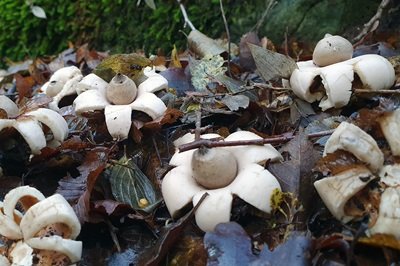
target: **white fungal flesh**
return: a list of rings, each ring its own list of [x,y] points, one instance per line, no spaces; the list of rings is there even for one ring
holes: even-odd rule
[[[33,206],[26,212],[21,221],[20,225],[24,238],[25,239],[29,239],[34,237],[36,233],[47,226],[52,224],[61,223],[67,225],[70,230],[70,238],[75,239],[78,235],[80,231],[80,224],[72,208],[64,198],[60,194],[56,194],[41,201]]]
[[[294,70],[290,78],[290,86],[294,93],[302,99],[311,103],[322,99],[320,106],[323,111],[333,107],[338,108],[345,106],[349,101],[354,86],[353,81],[356,74],[364,87],[362,88],[374,91],[388,89],[392,87],[395,81],[395,72],[391,63],[386,59],[379,55],[363,55],[352,59],[352,48],[351,43],[339,36],[330,36],[321,40],[314,49],[313,59],[315,64],[311,60],[297,63],[298,69]],[[311,91],[312,86],[320,78],[326,92],[316,91]]]
[[[56,112],[52,110],[43,108],[39,108],[39,109],[29,112],[24,115],[29,116],[33,116],[35,119],[49,127],[52,132],[53,135],[55,140],[62,141],[68,136],[68,127],[67,123],[61,115]]]
[[[34,119],[28,118],[29,117],[21,119],[20,119],[14,123],[13,127],[20,133],[30,147],[32,154],[40,154],[41,149],[45,147],[46,147],[46,140],[42,129],[39,123]]]
[[[377,172],[383,165],[384,157],[382,152],[379,148],[375,140],[368,134],[355,125],[346,122],[342,122],[335,130],[326,143],[324,150],[324,156],[329,153],[332,153],[338,150],[342,150],[347,151],[351,153],[361,161],[365,163],[373,172]]]
[[[387,165],[383,166],[379,173],[380,181],[386,185],[389,186],[393,187],[400,186],[400,164],[395,164],[391,165]]]
[[[74,78],[79,75],[82,76],[81,72],[78,68],[74,66],[69,66],[71,67],[65,67],[58,70],[51,76],[48,84],[46,87],[46,94],[51,97],[53,97],[60,93],[67,81]]]
[[[324,178],[313,183],[318,193],[325,204],[333,216],[339,220],[346,222],[354,218],[346,215],[344,211],[344,207],[348,200],[358,192],[364,188],[369,182],[376,177],[365,167],[361,166],[358,166],[340,173],[334,176]]]
[[[92,73],[82,78],[84,79],[82,79],[77,85],[77,86],[76,90],[78,95],[85,91],[94,89],[101,90],[105,90],[108,84],[108,83],[98,76],[93,73]]]
[[[10,99],[6,96],[4,95],[0,95],[0,109],[2,109],[7,113],[8,117],[14,117],[18,115],[19,114],[19,110],[17,105]]]
[[[129,133],[131,126],[131,120],[132,108],[128,105],[107,105],[104,111],[106,122],[107,127],[110,134],[114,139],[123,140],[128,138]]]
[[[63,254],[68,257],[71,263],[79,262],[82,254],[82,242],[73,240],[78,236],[80,229],[80,223],[69,203],[58,193],[46,199],[38,190],[31,187],[23,186],[12,190],[5,196],[4,205],[0,201],[0,209],[4,209],[4,215],[0,212],[0,234],[10,239],[18,240],[23,239],[10,248],[9,259],[13,265],[24,265],[31,266],[34,253],[38,254],[34,250],[52,251]],[[51,232],[47,236],[42,230],[48,230],[58,224],[66,225],[61,227],[61,232],[56,232],[62,235],[52,235]],[[27,210],[23,216],[15,210],[17,202],[24,204],[29,204],[22,206]],[[13,221],[14,217],[20,217],[20,223]]]
[[[395,237],[400,240],[400,229],[399,231],[400,225],[400,187],[396,187],[394,188],[390,187],[385,190],[381,196],[381,200],[379,208],[379,215],[377,220],[374,226],[369,231],[373,234],[389,234]]]
[[[378,120],[381,129],[390,147],[391,151],[394,156],[400,156],[400,108],[399,108],[394,111],[387,114],[386,114]]]

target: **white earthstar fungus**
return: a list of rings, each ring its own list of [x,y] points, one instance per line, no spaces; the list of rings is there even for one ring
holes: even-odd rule
[[[154,92],[168,88],[168,81],[163,77],[150,68],[145,68],[144,73],[148,78],[137,87],[135,83],[127,76],[119,74],[106,86],[98,86],[94,89],[90,89],[82,93],[75,99],[74,104],[75,112],[79,115],[86,112],[100,110],[104,110],[105,117],[107,128],[111,136],[115,139],[123,140],[127,138],[131,127],[131,118],[132,110],[140,111],[145,113],[153,119],[157,119],[163,115],[167,108],[161,99],[156,96]]]
[[[326,177],[315,182],[314,185],[319,195],[331,213],[335,218],[344,222],[349,221],[354,218],[345,214],[344,208],[349,199],[366,186],[369,182],[376,177],[369,171],[369,169],[363,166],[358,166],[342,172],[334,176]]]
[[[326,154],[334,152],[338,150],[343,150],[351,153],[370,168],[373,173],[377,172],[383,166],[384,158],[383,154],[376,142],[370,135],[356,126],[347,122],[342,122],[335,130],[326,143],[325,146],[323,155],[326,156]]]
[[[289,83],[292,90],[296,95],[302,99],[311,103],[316,101],[321,100],[319,106],[324,111],[330,108],[339,108],[345,106],[349,102],[354,84],[353,85],[354,78],[358,77],[362,84],[364,89],[375,91],[387,89],[391,88],[395,82],[395,72],[393,67],[389,61],[382,56],[372,54],[351,58],[352,52],[352,46],[348,41],[339,36],[331,36],[321,40],[314,49],[313,60],[297,63],[298,68],[294,70],[290,78]]]
[[[383,165],[383,154],[372,137],[356,126],[343,121],[328,140],[325,146],[324,155],[340,150],[344,150],[351,153],[367,165],[359,165],[339,173],[334,176],[324,178],[315,182],[314,185],[318,193],[325,204],[334,217],[344,222],[347,222],[355,218],[345,214],[345,206],[349,199],[365,187],[372,180],[379,176],[383,192],[380,199],[379,212],[377,220],[368,231],[370,234],[388,234],[400,239],[400,232],[398,229],[400,226],[400,164]],[[394,124],[397,119],[398,114],[398,110],[383,116],[380,121],[381,127],[393,153],[397,149],[396,144],[390,141],[390,137],[396,137],[397,132],[392,130],[398,129]],[[394,136],[390,136],[393,132]]]
[[[15,128],[25,140],[29,146],[33,154],[40,154],[40,150],[45,147],[47,144],[46,138],[42,128],[42,124],[46,125],[52,132],[54,141],[57,143],[61,142],[68,136],[68,125],[62,116],[56,112],[52,110],[44,108],[39,108],[35,110],[27,112],[19,116],[18,115],[18,109],[17,105],[4,95],[0,95],[0,109],[7,111],[8,119],[0,119],[0,131],[6,128]]]
[[[385,189],[381,196],[381,202],[380,202],[378,219],[374,225],[369,231],[373,234],[388,234],[392,235],[400,241],[400,229],[399,231],[400,225],[400,187],[390,187]]]
[[[53,98],[53,101],[49,105],[50,108],[57,111],[59,109],[58,105],[62,98],[66,96],[77,94],[77,84],[81,81],[83,77],[81,71],[77,67],[73,66],[65,67],[58,70],[50,77],[49,81],[42,86],[41,90],[47,95]]]
[[[82,249],[82,242],[74,240],[79,235],[81,227],[78,219],[72,208],[69,204],[61,195],[57,194],[46,198],[37,190],[28,186],[22,186],[12,190],[5,196],[0,215],[0,234],[5,237],[14,242],[7,257],[3,256],[0,259],[6,259],[15,265],[31,266],[34,256],[39,260],[38,265],[68,265],[77,262],[81,259]],[[24,214],[17,211],[15,207],[19,202],[24,210]]]
[[[400,156],[400,108],[399,108],[395,110],[395,111],[384,114],[378,121],[381,129],[390,147],[391,151],[394,156]]]
[[[234,194],[260,210],[267,213],[271,212],[271,198],[275,190],[280,190],[280,185],[274,176],[260,164],[268,160],[277,161],[282,159],[280,153],[268,143],[264,145],[250,145],[212,148],[205,151],[191,150],[179,153],[178,150],[170,160],[170,165],[175,166],[164,178],[162,182],[162,193],[169,212],[174,219],[178,216],[180,210],[191,202],[196,205],[206,191],[209,195],[198,208],[195,214],[197,225],[204,231],[212,231],[217,224],[230,221],[231,206]],[[229,135],[225,141],[261,139],[256,134],[246,131],[239,131]],[[176,141],[175,146],[194,141],[194,134],[187,134]],[[207,134],[200,136],[205,139],[222,138],[218,134]],[[222,181],[212,180],[222,177]]]

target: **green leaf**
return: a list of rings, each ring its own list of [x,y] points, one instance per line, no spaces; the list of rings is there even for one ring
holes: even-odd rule
[[[39,18],[45,19],[47,18],[46,15],[45,11],[39,6],[31,6],[31,11],[33,14],[35,16]]]
[[[160,198],[157,194],[152,184],[145,174],[141,171],[135,163],[125,155],[110,168],[110,180],[112,193],[116,200],[129,205],[136,210],[142,210],[150,213],[156,206],[160,202]]]

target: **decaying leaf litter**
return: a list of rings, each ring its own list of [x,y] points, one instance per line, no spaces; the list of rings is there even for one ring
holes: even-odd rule
[[[27,66],[16,67],[1,79],[1,93],[19,105],[13,115],[3,106],[0,115],[8,123],[1,132],[1,191],[3,196],[13,188],[25,185],[36,187],[46,196],[58,193],[68,200],[83,227],[78,240],[83,242],[83,253],[80,265],[158,265],[163,263],[175,265],[232,265],[263,264],[318,265],[328,263],[364,265],[381,265],[399,262],[399,247],[398,233],[376,227],[381,212],[393,217],[390,227],[396,228],[400,218],[389,210],[400,208],[396,199],[398,172],[397,143],[399,68],[398,52],[392,49],[389,61],[394,68],[395,82],[377,89],[371,88],[368,78],[363,79],[355,66],[362,59],[352,59],[348,81],[350,87],[344,100],[333,97],[334,86],[326,69],[333,69],[337,62],[313,72],[307,92],[303,94],[291,89],[293,73],[303,68],[295,62],[310,59],[313,51],[292,51],[294,59],[271,50],[272,44],[260,41],[254,31],[244,35],[239,45],[239,57],[234,53],[233,44],[222,46],[196,29],[190,22],[184,7],[180,5],[186,22],[192,28],[188,38],[189,50],[180,54],[174,49],[170,59],[160,55],[149,58],[139,54],[113,55],[90,50],[87,45],[69,49],[53,59],[37,58]],[[183,153],[201,149],[207,151],[219,149],[233,151],[249,144],[247,151],[240,151],[244,159],[253,146],[259,150],[254,166],[261,175],[270,175],[277,179],[282,190],[273,190],[271,196],[260,199],[260,205],[233,189],[232,206],[227,213],[227,221],[204,233],[200,215],[217,194],[214,189],[204,189],[203,197],[180,203],[172,219],[165,205],[162,188],[165,177],[181,167],[170,160],[176,149]],[[139,103],[110,104],[107,94],[95,94],[92,87],[104,81],[105,87],[119,73],[139,84],[152,78],[160,84],[166,80],[168,85],[142,91],[138,85],[138,94],[148,93],[148,98],[157,99],[153,107],[145,108]],[[52,105],[68,124],[67,139],[58,139],[49,125],[40,120],[46,144],[37,155],[18,127],[31,117],[30,112]],[[334,130],[346,124],[357,126],[355,137],[368,135],[366,145],[382,156],[382,164],[375,167],[368,154],[354,148],[364,143],[341,142],[340,138],[352,139]],[[328,202],[330,193],[343,176],[360,179],[358,190],[341,192],[332,196],[339,203],[341,195],[349,195],[338,210]],[[100,103],[92,104],[77,116],[75,98],[90,94],[101,97]],[[53,74],[60,68],[75,65],[79,71],[65,79],[55,79]],[[56,100],[43,93],[46,87],[45,82],[51,78],[55,80],[47,85],[59,87],[63,94]],[[312,184],[317,181],[331,188],[322,201]],[[280,153],[280,161],[260,151],[270,144]],[[257,136],[230,140],[228,136],[238,130]],[[92,72],[102,79],[83,83],[78,83]],[[361,44],[373,35],[375,29],[364,29]],[[372,50],[356,47],[353,56],[367,54]],[[395,193],[388,202],[398,207],[382,206],[389,193]],[[122,130],[111,120],[124,120]],[[186,197],[184,192],[173,192],[177,198]],[[266,204],[272,208],[267,214],[262,207]],[[336,215],[343,212],[349,219]],[[182,139],[190,135],[190,142]],[[0,253],[8,256],[6,249]],[[3,247],[8,245],[4,238]]]

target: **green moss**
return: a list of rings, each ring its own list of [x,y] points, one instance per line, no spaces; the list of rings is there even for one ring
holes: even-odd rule
[[[78,45],[88,42],[94,48],[100,50],[109,50],[113,53],[130,53],[142,48],[147,53],[156,53],[160,47],[167,55],[172,49],[174,44],[181,49],[186,48],[186,40],[183,30],[187,35],[191,29],[183,29],[183,19],[178,5],[175,0],[155,1],[157,6],[156,10],[152,10],[142,2],[139,7],[136,0],[104,0],[94,1],[84,0],[76,1],[54,0],[34,0],[34,4],[43,8],[48,16],[46,20],[34,17],[24,0],[0,0],[0,56],[15,60],[20,60],[25,58],[59,53],[68,46],[68,41]],[[343,0],[279,0],[277,6],[270,12],[260,30],[260,34],[269,37],[277,44],[283,43],[286,29],[290,37],[296,37],[305,41],[314,41],[322,37],[325,32],[338,33],[343,32],[351,25],[362,25],[373,15],[379,2],[375,0],[357,0],[353,1]],[[267,5],[267,0],[223,0],[225,10],[233,42],[238,42],[241,35],[251,30],[260,18]],[[217,38],[224,34],[225,30],[220,11],[219,0],[203,1],[199,0],[187,1],[182,1],[186,6],[189,16],[196,27],[210,37]]]

